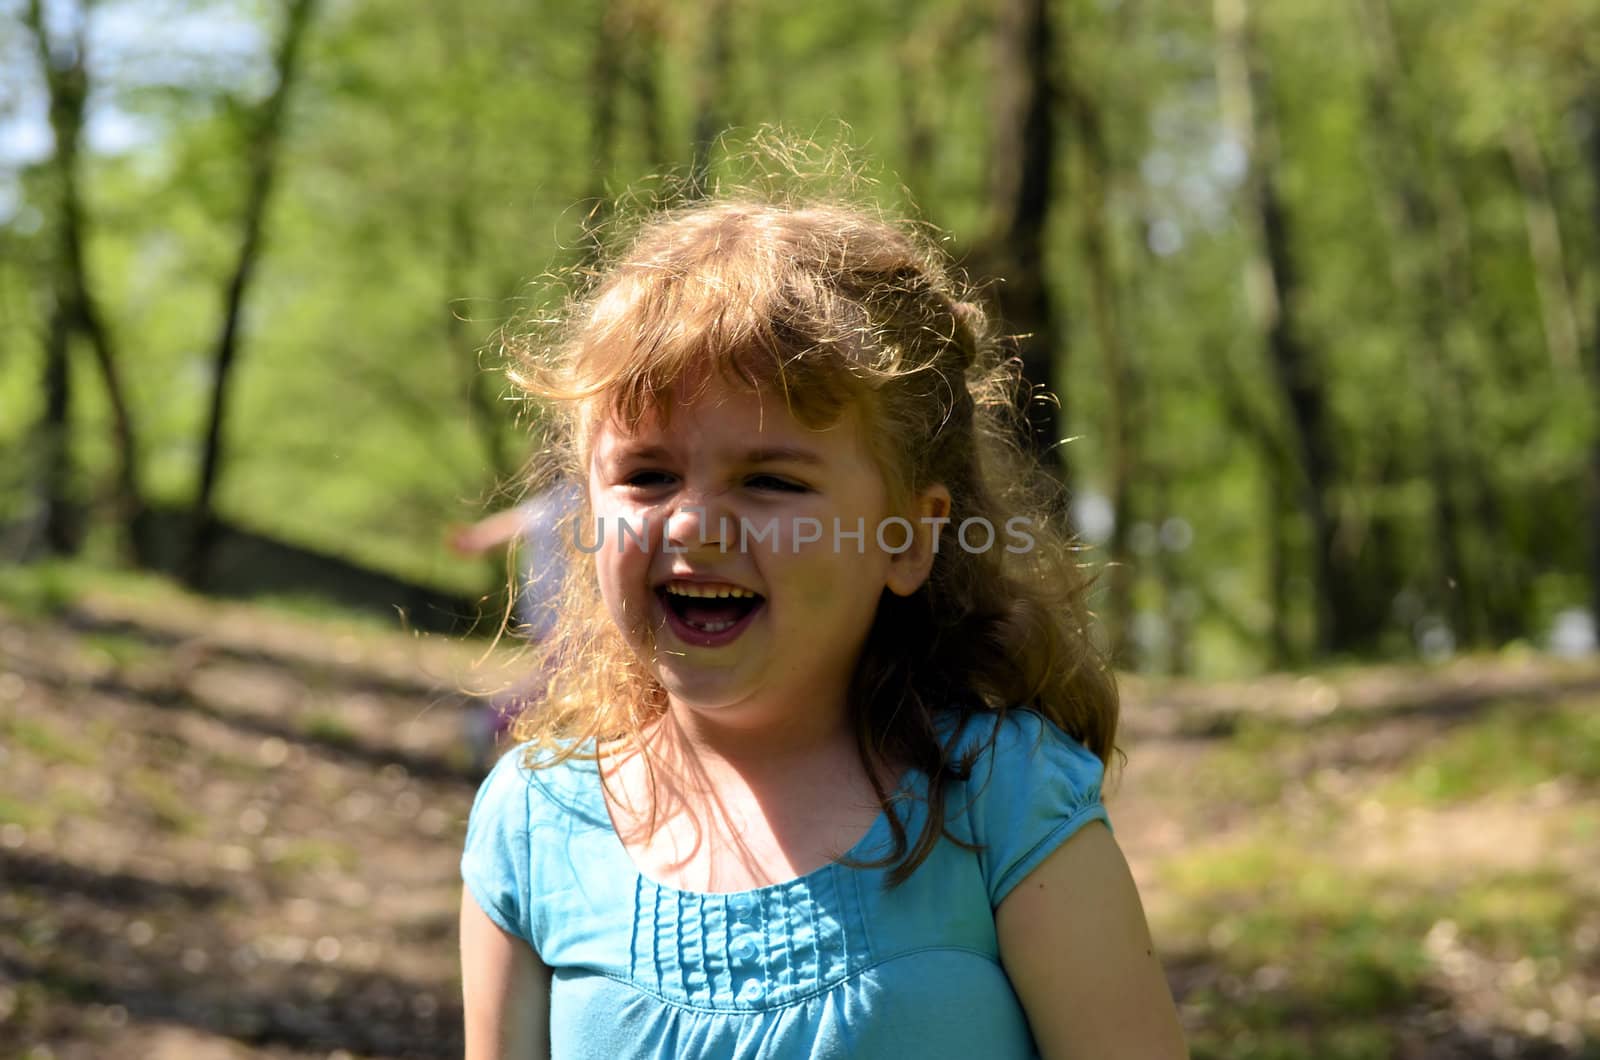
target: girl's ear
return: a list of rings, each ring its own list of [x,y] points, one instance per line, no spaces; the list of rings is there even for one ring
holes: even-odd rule
[[[924,583],[930,574],[943,528],[948,524],[951,508],[951,495],[944,485],[936,483],[923,490],[915,500],[910,518],[913,525],[910,546],[898,554],[891,554],[886,586],[895,594],[903,597],[913,595]]]

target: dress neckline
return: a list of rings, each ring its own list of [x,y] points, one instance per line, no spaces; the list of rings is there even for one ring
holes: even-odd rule
[[[862,871],[842,862],[872,860],[872,852],[886,853],[889,833],[888,810],[881,807],[864,833],[841,857],[831,859],[811,871],[758,887],[727,891],[699,891],[682,888],[657,880],[640,870],[618,832],[605,795],[599,759],[585,760],[592,769],[586,769],[585,796],[599,828],[606,833],[611,852],[635,879],[636,884],[647,886],[661,894],[687,900],[708,901],[724,901],[737,898],[761,898],[816,882],[838,871]],[[914,767],[908,767],[901,774],[895,787],[891,789],[891,798],[915,795],[921,773]]]

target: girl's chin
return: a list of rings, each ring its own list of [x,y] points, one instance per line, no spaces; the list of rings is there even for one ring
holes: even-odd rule
[[[654,667],[655,676],[665,690],[672,709],[727,716],[737,713],[766,714],[777,704],[794,703],[806,699],[806,690],[788,685],[773,685],[768,678],[753,674],[746,669],[718,669],[708,666],[687,666],[680,660],[670,660]]]
[[[667,689],[670,708],[681,715],[719,716],[727,718],[749,707],[751,702],[748,696],[734,693],[732,689],[725,686],[713,687],[703,682],[674,682],[669,679],[662,682]]]

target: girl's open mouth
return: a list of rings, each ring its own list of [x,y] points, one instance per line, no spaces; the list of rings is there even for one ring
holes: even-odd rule
[[[668,624],[676,636],[685,643],[706,647],[720,646],[731,642],[744,631],[764,605],[765,598],[751,591],[722,586],[693,586],[682,583],[670,583],[657,589]]]

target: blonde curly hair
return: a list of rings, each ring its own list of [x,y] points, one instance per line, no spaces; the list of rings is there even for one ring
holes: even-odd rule
[[[980,713],[1031,707],[1056,723],[1109,765],[1117,727],[1118,697],[1114,675],[1090,635],[1086,579],[1062,523],[1059,484],[1021,445],[1018,364],[1003,357],[987,316],[927,231],[858,204],[742,195],[698,202],[650,215],[586,272],[588,279],[551,321],[506,332],[512,382],[545,411],[537,487],[558,479],[586,483],[594,429],[607,417],[630,424],[651,413],[669,417],[676,386],[709,374],[756,389],[775,388],[799,422],[820,430],[856,408],[893,504],[902,507],[929,484],[942,483],[951,494],[951,527],[978,517],[997,527],[1026,516],[1034,542],[1030,550],[940,548],[926,584],[909,598],[885,592],[853,677],[849,704],[862,761],[886,811],[892,802],[871,762],[897,762],[918,769],[929,779],[927,824],[912,838],[892,811],[893,851],[874,865],[893,865],[890,886],[907,879],[945,834],[945,797],[949,782],[967,775],[973,760],[953,761],[935,725],[938,712]],[[530,649],[549,680],[542,700],[517,719],[513,732],[538,750],[529,764],[551,764],[619,742],[642,748],[642,732],[667,709],[666,692],[614,625],[597,589],[593,555],[575,547],[577,526],[594,523],[586,497],[562,528],[567,572],[552,633]]]

